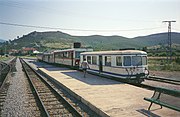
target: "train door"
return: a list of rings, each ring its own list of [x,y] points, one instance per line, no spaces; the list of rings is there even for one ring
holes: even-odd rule
[[[53,63],[56,63],[55,59],[56,55],[56,53],[54,53],[53,56],[54,56],[54,60]]]
[[[73,52],[74,51],[70,52],[71,61],[71,65],[74,66],[74,61]]]
[[[83,61],[87,58],[86,57],[84,54],[83,57],[82,61]]]
[[[99,55],[99,72],[102,72],[103,71],[102,60],[102,55]]]
[[[50,63],[50,55],[48,55],[48,63]]]

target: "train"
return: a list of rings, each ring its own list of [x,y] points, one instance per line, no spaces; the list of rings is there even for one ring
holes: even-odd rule
[[[81,53],[80,58],[80,62],[83,62],[81,61],[86,60],[89,64],[90,69],[87,70],[90,72],[92,72],[98,74],[120,78],[127,79],[134,79],[138,81],[138,82],[142,82],[144,78],[148,77],[149,74],[147,62],[147,53],[143,51],[137,50],[119,50],[117,51],[103,51],[91,52],[87,52]]]
[[[144,78],[148,77],[149,74],[147,60],[147,53],[143,51],[137,50],[126,50],[106,51],[93,51],[93,49],[77,48],[72,49],[58,50],[57,50],[50,53],[39,54],[37,57],[38,60],[44,61],[48,63],[53,63],[71,66],[72,67],[78,67],[80,70],[82,61],[86,59],[90,67],[87,71],[91,73],[118,78],[129,80],[134,80],[140,83],[144,80]]]
[[[41,53],[37,55],[37,59],[40,61],[43,61],[49,63],[54,63],[63,65],[70,66],[78,67],[80,63],[79,64],[80,60],[80,53],[85,52],[90,52],[94,50],[91,48],[73,48],[71,49],[57,50],[50,52]]]

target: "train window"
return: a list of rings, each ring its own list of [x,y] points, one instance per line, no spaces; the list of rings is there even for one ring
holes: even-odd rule
[[[68,58],[68,52],[64,52],[64,58]]]
[[[133,66],[137,66],[142,65],[142,60],[141,56],[132,56],[132,64]]]
[[[105,56],[105,65],[107,66],[111,66],[111,56]]]
[[[124,61],[123,62],[124,66],[131,66],[131,57],[129,56],[124,56],[124,60],[123,58]]]
[[[116,66],[122,66],[122,61],[121,56],[117,56],[116,59]]]
[[[70,52],[72,51],[68,52],[68,58],[72,58],[72,52]]]
[[[91,56],[87,56],[87,61],[90,65],[91,63]]]
[[[76,51],[75,54],[75,58],[80,58],[80,54],[81,52]]]
[[[59,55],[55,53],[54,56],[55,54],[55,58],[59,57],[57,56]]]
[[[62,58],[61,55],[61,53],[56,53],[55,56],[57,58]]]
[[[97,63],[97,56],[92,56],[92,64],[96,65]]]
[[[63,53],[59,53],[59,57],[62,58],[64,57],[64,54]]]
[[[147,57],[146,56],[142,56],[142,65],[147,65]]]

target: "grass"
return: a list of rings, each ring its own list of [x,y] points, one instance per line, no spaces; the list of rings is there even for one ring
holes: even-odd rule
[[[0,61],[6,61],[11,59],[13,57],[8,56],[10,57],[0,56]]]
[[[51,48],[70,48],[70,44],[68,45],[69,44],[57,43],[46,43],[44,46]]]
[[[148,60],[148,66],[149,70],[162,71],[180,71],[180,63],[174,60],[170,63],[167,63],[167,61],[162,59],[160,60],[155,59],[152,59]]]

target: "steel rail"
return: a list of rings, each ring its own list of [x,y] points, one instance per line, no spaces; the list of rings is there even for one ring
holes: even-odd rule
[[[154,78],[162,80],[166,80],[176,82],[180,82],[180,80],[175,80],[163,77],[155,76],[150,76],[150,78]]]
[[[16,57],[14,58],[8,63],[7,63],[0,61],[1,68],[0,75],[1,76],[0,80],[2,83],[0,85],[0,91],[1,91],[5,84],[7,80],[8,75],[11,71],[12,67],[10,64],[11,62],[11,64],[15,64],[16,60]],[[2,75],[2,73],[3,71],[4,73],[4,75]],[[5,71],[6,72],[4,72],[4,71]]]
[[[0,68],[2,68],[1,70],[2,72],[5,68],[6,70],[6,67],[9,65],[6,63],[1,61],[0,63],[2,67]]]
[[[39,95],[37,90],[32,81],[28,74],[24,64],[26,64],[25,61],[24,61],[20,58],[19,58],[22,65],[24,71],[26,75],[31,86],[33,90],[32,91],[35,97],[38,101],[38,105],[40,110],[41,110],[41,115],[44,117],[50,117],[50,116],[43,103]]]
[[[10,72],[11,68],[10,67],[7,63],[1,62],[2,67],[3,67],[0,72],[0,76],[1,76],[0,80],[2,83],[0,85],[0,91],[1,91],[5,84],[8,77],[7,77]],[[5,66],[4,68],[2,64],[6,65]],[[3,74],[2,76],[2,72],[4,72]],[[4,71],[5,69],[5,73]]]
[[[180,81],[167,78],[164,78],[156,76],[151,76],[148,78],[146,78],[146,80],[150,80],[155,81],[167,83],[176,85],[180,85]]]
[[[25,64],[38,76],[41,80],[43,82],[47,85],[45,86],[49,86],[47,87],[49,88],[54,92],[56,96],[60,97],[63,102],[69,107],[67,108],[71,108],[70,109],[69,111],[75,115],[77,117],[82,117],[82,116],[69,102],[55,90],[49,83],[36,72],[33,68],[22,59],[20,60],[24,61]]]

